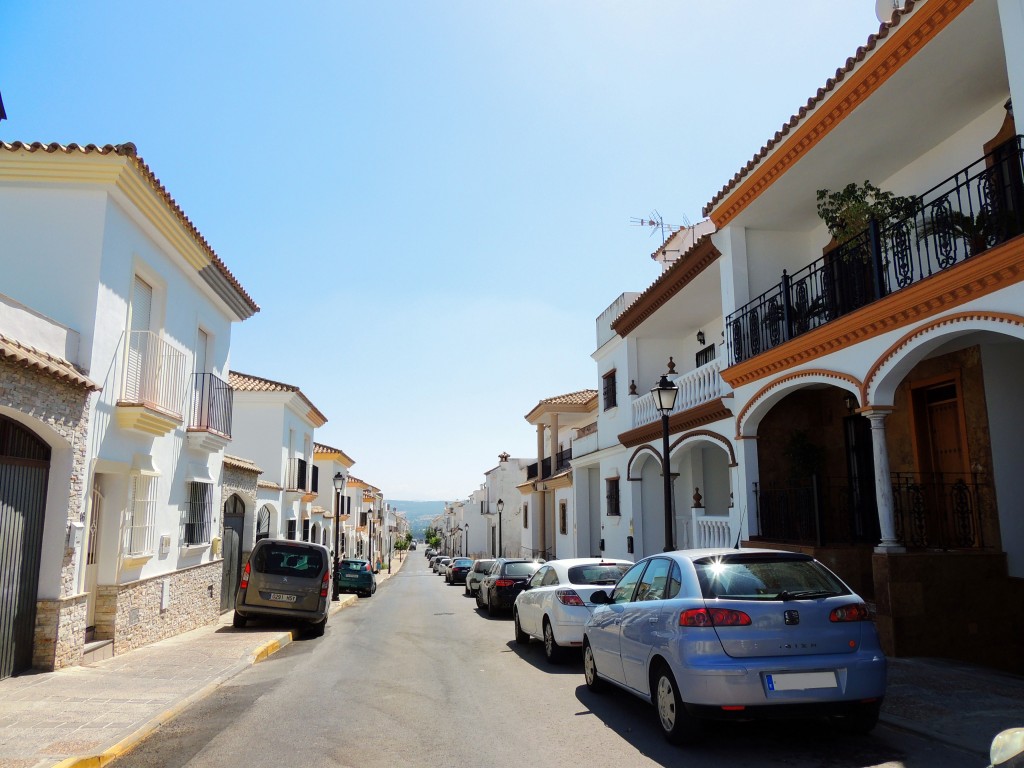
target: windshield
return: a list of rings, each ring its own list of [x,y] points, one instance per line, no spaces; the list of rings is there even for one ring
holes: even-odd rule
[[[805,599],[849,594],[848,588],[818,562],[806,556],[762,554],[745,555],[737,554],[703,559],[693,562],[704,599],[722,598],[756,600],[774,600]]]

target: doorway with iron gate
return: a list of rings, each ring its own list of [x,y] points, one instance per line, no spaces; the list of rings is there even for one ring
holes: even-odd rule
[[[47,488],[51,454],[50,447],[23,425],[0,415],[0,543],[0,679],[28,670],[32,665],[33,640]]]
[[[241,496],[234,494],[226,502],[224,508],[223,563],[221,598],[220,610],[224,612],[233,609],[241,572],[241,558],[244,524],[245,506]]]

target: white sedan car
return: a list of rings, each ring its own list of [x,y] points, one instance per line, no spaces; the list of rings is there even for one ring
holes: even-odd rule
[[[516,599],[513,608],[516,642],[526,644],[534,637],[543,641],[548,662],[557,663],[564,657],[566,648],[582,646],[584,627],[594,607],[590,597],[594,592],[614,585],[622,575],[633,565],[632,561],[595,558],[581,558],[550,561],[536,572]]]

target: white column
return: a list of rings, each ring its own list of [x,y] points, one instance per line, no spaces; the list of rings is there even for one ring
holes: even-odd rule
[[[1011,96],[1018,111],[1024,110],[1024,3],[1020,0],[997,0],[997,5],[1001,29],[1005,61]]]
[[[860,412],[870,420],[874,465],[876,501],[881,533],[881,541],[874,551],[878,553],[887,554],[905,552],[905,548],[900,545],[895,535],[892,488],[885,430],[885,419],[893,408],[876,408]]]

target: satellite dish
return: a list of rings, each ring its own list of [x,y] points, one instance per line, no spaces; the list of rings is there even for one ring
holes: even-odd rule
[[[905,0],[876,0],[876,5],[875,9],[876,15],[880,23],[890,23],[896,10],[904,10]]]

